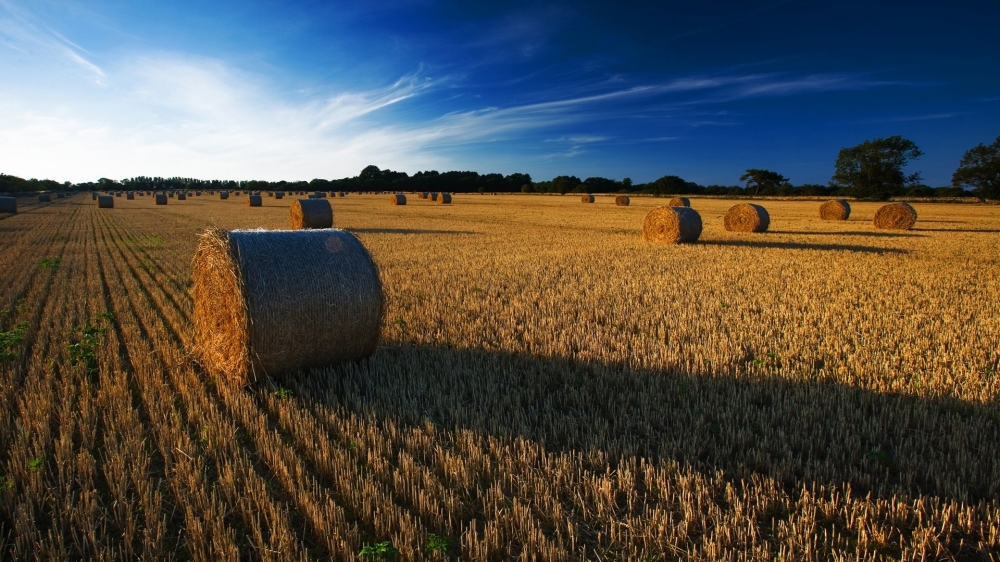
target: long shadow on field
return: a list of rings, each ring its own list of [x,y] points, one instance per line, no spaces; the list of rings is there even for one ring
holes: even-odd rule
[[[925,232],[943,232],[966,233],[1000,233],[1000,229],[963,229],[941,228],[942,229],[934,228],[913,228],[912,231]]]
[[[430,422],[439,427],[436,437],[447,450],[453,430],[470,430],[483,438],[522,439],[541,445],[550,453],[581,453],[586,458],[606,458],[596,471],[614,470],[622,459],[635,456],[656,460],[674,460],[710,474],[719,469],[735,482],[759,474],[776,478],[787,487],[850,483],[855,495],[882,495],[903,491],[968,501],[1000,498],[1000,404],[974,404],[952,399],[926,399],[878,393],[818,379],[805,383],[776,378],[766,367],[745,363],[713,367],[714,375],[642,371],[623,366],[494,351],[405,346],[381,348],[375,356],[358,364],[300,373],[292,383],[302,393],[365,418],[418,427]]]
[[[908,254],[908,250],[858,245],[830,244],[752,240],[699,240],[696,244],[721,246],[767,248],[816,250],[831,251],[848,251],[881,254],[891,253],[898,254]]]
[[[768,230],[768,233],[774,234],[797,235],[832,236],[855,236],[870,237],[893,238],[905,237],[914,238],[927,236],[916,234],[891,232],[875,231],[846,231],[842,232],[828,231],[788,231]]]
[[[461,235],[480,234],[477,232],[471,231],[449,230],[434,230],[412,229],[376,228],[348,228],[344,230],[354,233],[379,234],[419,234],[442,235]]]

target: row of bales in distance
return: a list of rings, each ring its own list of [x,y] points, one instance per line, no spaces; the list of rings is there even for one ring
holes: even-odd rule
[[[11,196],[0,196],[0,214],[17,214],[18,212],[17,201],[15,197]],[[54,192],[56,193],[39,193],[37,196],[38,202],[43,203],[50,203],[52,199],[53,194],[59,199],[67,198],[73,195],[72,193]]]

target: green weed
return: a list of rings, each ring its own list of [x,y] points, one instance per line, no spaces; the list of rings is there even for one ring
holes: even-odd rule
[[[61,258],[50,258],[46,257],[39,260],[38,264],[40,268],[49,270],[53,271],[57,270],[61,263]]]
[[[447,553],[450,548],[452,542],[447,537],[441,536],[430,532],[427,537],[426,550],[427,555],[436,552]]]
[[[114,320],[113,313],[106,312],[98,315],[94,322],[89,321],[82,327],[75,331],[79,341],[67,345],[72,365],[84,364],[89,374],[98,371],[97,347],[102,342],[108,327]]]
[[[22,321],[16,325],[12,330],[4,332],[0,332],[0,361],[17,358],[18,354],[15,348],[22,343],[28,326],[27,321]]]
[[[376,560],[391,560],[400,554],[399,553],[398,549],[394,548],[390,541],[384,541],[371,545],[365,546],[359,553],[360,557]]]

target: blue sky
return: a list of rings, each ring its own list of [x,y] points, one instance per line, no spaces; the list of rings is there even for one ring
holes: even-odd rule
[[[916,142],[926,155],[909,166],[931,186],[946,185],[965,149],[1000,136],[1000,2],[993,0],[934,2],[775,1],[771,2],[441,2],[416,0],[320,2],[0,0],[0,173],[75,181],[150,175],[229,179],[305,180],[354,176],[367,164],[410,172],[429,169],[531,174],[536,181],[563,174],[649,181],[671,173],[702,184],[735,184],[746,168],[768,168],[788,176],[794,184],[828,182],[838,150],[874,138],[899,134]]]

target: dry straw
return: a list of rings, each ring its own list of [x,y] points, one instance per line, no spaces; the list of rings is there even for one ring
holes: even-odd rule
[[[769,226],[769,213],[761,206],[748,203],[744,203],[735,205],[729,209],[724,218],[724,226],[727,231],[742,232],[763,232],[767,230]]]
[[[849,203],[845,200],[831,200],[824,203],[820,206],[819,212],[821,220],[848,220],[851,210]]]
[[[262,199],[261,195],[257,194],[252,194],[247,196],[247,207],[262,207]]]
[[[643,226],[643,241],[650,242],[674,244],[695,242],[699,238],[703,228],[702,220],[699,213],[689,207],[672,207],[668,206],[654,209],[646,215]]]
[[[333,213],[331,204],[326,199],[296,199],[292,204],[290,210],[290,225],[293,230],[331,228],[333,225]]]
[[[40,194],[38,197],[38,201],[41,202],[51,202],[51,198],[50,195],[46,194]]]
[[[452,197],[450,193],[440,193],[438,200],[438,204],[451,204],[452,200]]]
[[[586,203],[594,203],[595,200],[593,195],[591,194],[586,194],[581,197],[581,202]]]
[[[877,210],[874,216],[874,228],[881,229],[908,230],[913,227],[917,219],[917,214],[914,208],[906,203],[897,202],[884,205]]]
[[[690,199],[685,197],[674,197],[668,201],[668,206],[675,207],[690,207]]]
[[[17,214],[17,205],[15,197],[5,197],[0,197],[0,213],[6,213]]]
[[[98,208],[114,208],[114,197],[110,195],[99,195],[97,199]]]
[[[160,193],[155,195],[155,204],[158,205],[167,205],[167,197],[164,193]]]
[[[225,200],[229,198],[229,192],[227,191],[220,191],[219,194],[221,200]]]
[[[391,205],[406,205],[407,201],[405,195],[401,193],[391,194],[390,199]]]
[[[624,195],[620,195],[615,198],[615,202],[616,206],[630,206],[630,200],[629,196]]]
[[[201,237],[192,265],[196,352],[207,371],[222,380],[240,385],[268,375],[365,358],[375,351],[379,339],[384,307],[384,297],[376,265],[363,245],[349,232],[333,229],[286,231],[231,231],[210,228]]]

